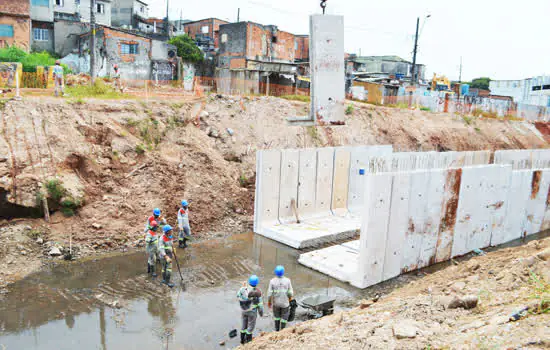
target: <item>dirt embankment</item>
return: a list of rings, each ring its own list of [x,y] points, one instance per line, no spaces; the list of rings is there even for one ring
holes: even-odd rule
[[[16,240],[18,244],[4,246],[0,252],[0,285],[22,276],[54,258],[49,252],[65,254],[71,244],[73,255],[78,257],[110,251],[120,251],[139,245],[145,221],[154,207],[161,207],[170,224],[175,225],[177,208],[182,198],[190,201],[192,231],[201,239],[250,230],[252,225],[255,167],[255,151],[259,149],[378,144],[393,144],[396,150],[469,150],[547,147],[547,142],[534,125],[520,122],[463,119],[459,116],[387,108],[355,103],[346,126],[326,127],[297,127],[286,124],[287,117],[307,114],[308,104],[273,98],[233,98],[213,95],[203,100],[171,101],[117,101],[28,98],[23,101],[11,101],[0,106],[0,217],[4,241]],[[50,223],[29,217],[40,217],[44,197],[52,214]]]
[[[355,309],[301,324],[278,333],[265,333],[244,349],[470,349],[549,349],[550,342],[550,238],[533,241],[524,246],[504,249],[458,263],[414,281],[375,301],[366,299]]]

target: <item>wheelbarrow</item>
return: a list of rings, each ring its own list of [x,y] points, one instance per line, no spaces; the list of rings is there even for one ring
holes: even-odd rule
[[[324,316],[333,314],[334,310],[334,303],[336,299],[332,297],[321,295],[317,295],[309,297],[303,299],[299,304],[302,308],[308,309],[308,313],[311,318],[319,318]]]

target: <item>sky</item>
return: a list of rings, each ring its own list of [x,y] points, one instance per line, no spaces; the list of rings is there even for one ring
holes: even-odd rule
[[[344,15],[346,52],[364,55],[397,55],[412,62],[416,17],[420,18],[420,30],[417,62],[427,65],[427,79],[435,73],[444,75],[458,81],[462,56],[462,82],[478,77],[489,77],[495,80],[508,79],[521,79],[550,73],[550,30],[547,23],[550,10],[550,0],[465,0],[459,1],[433,0],[327,0],[327,14]],[[170,20],[179,19],[182,11],[184,19],[196,20],[213,17],[236,22],[239,7],[241,21],[251,21],[263,24],[275,24],[282,30],[297,34],[309,34],[309,14],[321,13],[320,0],[205,0],[200,1],[170,0]],[[151,16],[164,17],[166,12],[166,0],[149,0]]]

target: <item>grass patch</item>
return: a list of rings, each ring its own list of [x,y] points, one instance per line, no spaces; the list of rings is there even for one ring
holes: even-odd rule
[[[421,106],[420,109],[422,111],[431,112],[431,109],[429,107]]]
[[[145,153],[145,149],[144,145],[140,144],[139,144],[135,146],[135,152],[139,155],[143,155]]]
[[[538,310],[532,310],[532,312],[541,314],[543,313],[545,314],[550,313],[550,284],[538,275],[531,271],[530,274],[530,282],[533,292],[533,293],[530,297],[531,299],[535,299],[538,305]]]
[[[309,102],[311,101],[310,96],[302,95],[282,95],[284,96],[280,96],[280,98],[292,101]]]
[[[128,98],[129,96],[118,92],[113,88],[101,80],[96,80],[93,85],[80,85],[69,87],[67,87],[66,92],[69,95],[77,99],[88,98],[117,99],[124,98]]]
[[[354,106],[350,104],[346,107],[345,111],[345,115],[351,115],[354,111]]]
[[[63,186],[60,180],[56,179],[53,179],[46,182],[46,188],[48,192],[49,197],[55,201],[55,202],[59,202],[64,195],[65,197],[66,191],[66,190]]]
[[[474,130],[479,133],[481,132],[481,129],[477,127],[475,127]]]
[[[72,99],[65,101],[70,105],[81,105],[85,103],[85,101],[81,98],[75,98],[77,99]]]
[[[470,117],[465,115],[461,117],[463,118],[463,120],[466,124],[467,125],[471,125],[473,122],[473,117]]]
[[[315,126],[308,126],[307,129],[308,134],[313,142],[314,145],[319,146],[322,144],[322,143],[318,130]]]

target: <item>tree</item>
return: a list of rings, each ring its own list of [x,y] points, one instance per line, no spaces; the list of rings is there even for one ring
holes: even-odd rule
[[[483,77],[479,78],[473,79],[470,85],[470,88],[474,88],[486,90],[489,90],[489,86],[491,79],[487,77]]]
[[[194,41],[188,35],[184,34],[171,38],[168,43],[177,46],[177,55],[182,58],[183,61],[194,62],[199,62],[203,60],[203,55],[201,51]]]

